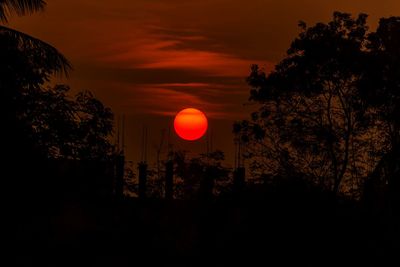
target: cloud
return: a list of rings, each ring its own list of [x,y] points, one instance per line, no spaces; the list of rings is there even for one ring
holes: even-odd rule
[[[164,34],[155,34],[151,32],[141,32],[137,41],[127,41],[123,43],[112,44],[107,48],[108,54],[100,58],[100,62],[104,64],[110,64],[113,66],[124,66],[125,68],[148,69],[181,70],[197,72],[207,76],[237,77],[244,76],[247,72],[249,68],[256,60],[243,59],[237,55],[215,51],[218,46],[204,36],[196,35],[191,35],[183,36],[179,35],[175,36]]]
[[[129,110],[133,113],[137,114],[138,113],[153,114],[167,116],[174,116],[179,110],[190,107],[194,107],[203,110],[208,117],[219,119],[230,117],[230,113],[225,102],[211,101],[204,97],[203,92],[196,94],[182,90],[179,91],[175,90],[177,84],[147,84],[139,85],[115,84],[110,88],[118,88],[120,94],[119,98],[124,99],[124,101],[120,103],[125,110]],[[203,88],[203,85],[194,84],[192,88]],[[187,84],[183,87],[187,88],[191,86]],[[182,87],[180,84],[178,87]]]

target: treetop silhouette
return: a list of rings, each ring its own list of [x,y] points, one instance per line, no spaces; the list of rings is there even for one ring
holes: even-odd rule
[[[377,32],[370,32],[366,23],[367,15],[362,13],[354,19],[350,14],[335,12],[331,21],[327,23],[318,23],[310,28],[303,22],[299,23],[301,31],[299,35],[291,44],[286,57],[268,74],[257,66],[253,66],[247,81],[251,88],[250,100],[261,104],[259,111],[253,113],[251,120],[235,124],[234,132],[241,135],[244,142],[248,143],[252,168],[254,175],[274,177],[289,173],[301,173],[309,181],[337,193],[361,195],[363,182],[373,170],[379,160],[385,152],[396,147],[396,142],[387,135],[399,135],[399,129],[396,125],[399,102],[397,95],[399,90],[398,74],[400,69],[398,63],[399,47],[399,18],[381,19]],[[391,127],[380,127],[388,123]]]
[[[71,65],[67,59],[54,47],[38,39],[21,32],[17,31],[5,26],[0,25],[0,34],[14,40],[16,46],[21,52],[25,52],[28,56],[31,51],[38,51],[35,53],[40,53],[43,67],[52,72],[68,75],[69,70],[71,69]],[[21,16],[44,10],[46,2],[42,0],[5,0],[0,2],[0,22],[7,23],[10,16],[15,14]]]

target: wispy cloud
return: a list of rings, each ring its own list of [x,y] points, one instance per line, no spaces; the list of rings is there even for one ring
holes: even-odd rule
[[[227,104],[219,101],[210,101],[200,92],[196,94],[192,92],[179,91],[175,90],[176,86],[165,84],[144,84],[140,85],[118,84],[114,84],[113,88],[119,88],[119,91],[122,92],[124,100],[121,105],[132,107],[130,109],[132,113],[141,112],[149,114],[154,114],[166,116],[174,116],[179,110],[190,107],[195,107],[204,111],[208,117],[219,119],[230,117],[230,109],[227,108]],[[195,85],[194,88],[202,88],[202,86]]]
[[[149,33],[141,33],[145,36],[141,36],[139,41],[128,42],[123,44],[112,45],[108,49],[109,53],[100,59],[103,63],[115,65],[122,65],[127,67],[145,69],[180,69],[198,72],[203,75],[214,76],[233,77],[244,76],[248,70],[250,65],[256,61],[254,60],[243,59],[239,56],[212,50],[217,46],[210,41],[205,45],[206,37],[197,35],[189,36],[182,36],[160,35]],[[197,42],[201,42],[203,46],[195,48]]]

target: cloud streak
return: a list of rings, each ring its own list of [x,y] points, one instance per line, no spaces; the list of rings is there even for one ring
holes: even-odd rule
[[[239,56],[220,52],[212,49],[218,46],[212,42],[206,43],[207,37],[198,35],[186,36],[158,35],[148,32],[144,32],[140,37],[140,41],[127,42],[123,44],[112,45],[107,49],[108,54],[100,58],[100,62],[104,64],[110,64],[114,66],[123,66],[128,68],[147,69],[170,69],[183,70],[197,72],[202,75],[210,76],[233,77],[243,77],[248,70],[250,65],[257,61],[253,60],[244,59]],[[199,46],[196,42],[200,42],[203,46]],[[200,48],[192,48],[196,46]]]
[[[128,113],[135,114],[141,113],[165,116],[174,116],[179,110],[190,107],[195,107],[204,111],[208,117],[215,119],[234,119],[238,117],[234,105],[228,102],[221,101],[220,97],[221,93],[217,90],[229,90],[229,88],[224,88],[214,89],[216,85],[208,84],[125,84],[115,83],[108,88],[119,93],[118,99],[123,99],[119,105],[125,110],[129,110]]]

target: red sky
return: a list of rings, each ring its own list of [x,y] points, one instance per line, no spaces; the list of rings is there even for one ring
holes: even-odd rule
[[[332,1],[310,0],[299,1],[279,0],[185,0],[54,0],[49,2],[45,12],[11,20],[9,25],[48,42],[56,47],[69,58],[75,68],[69,80],[60,81],[71,85],[74,91],[86,89],[91,91],[102,101],[113,109],[116,115],[126,114],[126,141],[128,158],[137,162],[140,154],[141,131],[145,123],[149,129],[149,155],[154,154],[161,137],[161,130],[172,126],[173,115],[185,107],[194,107],[203,110],[209,118],[213,131],[214,147],[225,150],[231,162],[233,149],[231,126],[233,121],[245,118],[256,106],[245,106],[249,90],[244,81],[251,64],[256,63],[270,70],[274,64],[283,58],[290,42],[298,33],[297,22],[302,19],[310,25],[320,21],[327,22],[335,10],[356,14],[362,12],[370,15],[369,23],[373,29],[379,17],[395,15],[400,15],[400,3],[396,0],[340,0]],[[204,152],[205,142],[191,143],[183,142],[172,136],[172,141],[177,148]]]

